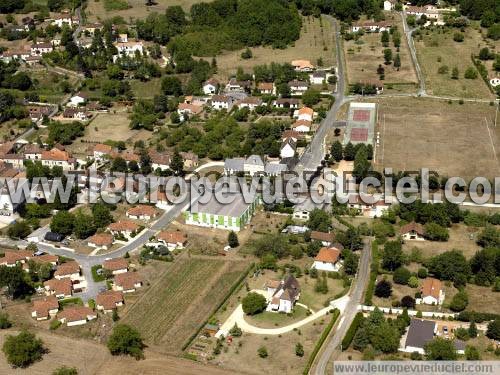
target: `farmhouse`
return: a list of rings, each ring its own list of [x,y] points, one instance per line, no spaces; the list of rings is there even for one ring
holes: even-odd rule
[[[40,299],[34,300],[31,314],[34,319],[39,320],[46,320],[56,315],[59,309],[59,304],[58,299],[54,296],[49,296]]]
[[[158,212],[157,211],[153,206],[143,205],[139,205],[137,206],[132,208],[127,211],[126,214],[127,217],[132,219],[145,220],[149,220],[157,216]]]
[[[82,105],[87,101],[88,97],[87,95],[80,92],[78,92],[78,93],[71,97],[67,105],[70,106],[77,106]]]
[[[311,268],[314,268],[320,271],[338,272],[341,267],[339,260],[340,254],[340,250],[336,248],[332,247],[330,248],[324,247],[320,249],[320,250],[314,260],[314,262]]]
[[[122,258],[113,258],[111,259],[106,259],[103,263],[102,268],[109,271],[114,275],[115,275],[123,273],[128,272],[128,263],[126,259]]]
[[[69,118],[84,121],[90,118],[90,114],[83,109],[70,108],[66,108],[63,112],[63,118]]]
[[[117,48],[119,56],[123,56],[124,55],[129,57],[133,57],[138,53],[142,55],[144,51],[143,48],[143,43],[139,41],[128,41],[124,42],[117,42],[113,43],[116,48]]]
[[[422,225],[415,222],[412,222],[408,224],[403,226],[400,230],[400,234],[403,240],[419,240],[421,241],[425,240],[424,235],[425,234],[424,229]]]
[[[296,278],[290,275],[283,280],[279,281],[275,280],[271,280],[266,284],[269,302],[266,310],[269,311],[276,312],[291,313],[294,306],[300,295],[300,287]]]
[[[309,60],[293,60],[290,64],[294,67],[295,71],[304,72],[308,72],[313,71],[315,67],[314,66]]]
[[[181,249],[185,247],[187,243],[187,236],[179,231],[161,231],[157,236],[158,241],[163,243],[169,248],[179,248]]]
[[[123,305],[124,301],[122,292],[118,291],[108,290],[97,295],[96,300],[96,305],[97,309],[107,313],[111,312],[118,307]]]
[[[41,42],[37,43],[30,46],[30,49],[31,55],[42,55],[46,53],[49,53],[53,51],[53,46],[51,43],[47,42]]]
[[[187,224],[228,230],[239,231],[247,224],[249,223],[255,211],[257,204],[259,198],[255,194],[251,203],[246,203],[242,194],[226,194],[228,203],[219,202],[212,193],[207,203],[202,203],[196,202],[191,205],[190,209],[184,212],[184,217]]]
[[[422,284],[421,293],[421,298],[420,303],[430,305],[440,305],[444,302],[445,294],[443,290],[441,281],[437,279],[433,278],[426,278]]]
[[[248,175],[252,176],[264,173],[265,168],[264,163],[261,158],[257,155],[251,155],[247,158],[236,158],[226,159],[224,165],[224,170],[227,175],[230,175],[240,173],[244,173]]]
[[[184,169],[189,169],[198,167],[199,163],[199,159],[197,155],[192,152],[181,152],[179,153],[183,159],[184,163]]]
[[[354,24],[351,28],[352,32],[357,32],[362,29],[366,32],[380,32],[387,31],[392,27],[392,23],[387,21],[365,21],[363,22],[359,22]]]
[[[62,323],[66,323],[68,327],[73,326],[84,325],[89,321],[93,320],[97,318],[97,314],[90,308],[85,306],[72,306],[68,307],[65,307],[63,311],[57,314],[57,319]]]
[[[321,242],[323,246],[330,246],[333,242],[333,233],[322,232],[318,231],[311,231],[310,236],[311,240]]]
[[[62,28],[64,24],[66,24],[71,27],[72,23],[72,18],[70,14],[68,13],[62,13],[60,14],[55,16],[52,22],[52,25],[55,25],[59,27],[60,28]]]
[[[295,116],[299,120],[303,120],[307,121],[312,122],[314,117],[314,110],[311,108],[307,107],[303,107],[301,108],[300,108]]]
[[[68,298],[72,296],[72,282],[69,278],[57,279],[53,278],[44,282],[44,287],[48,296],[53,295],[58,299]]]
[[[204,82],[203,87],[203,93],[206,95],[213,95],[217,93],[219,86],[219,81],[214,78],[212,78]]]
[[[389,208],[390,204],[385,203],[383,199],[380,199],[372,203],[368,202],[364,202],[361,198],[359,194],[350,194],[348,198],[348,207],[354,209],[359,210],[360,214],[366,217],[374,218],[381,217],[384,213]]]
[[[105,249],[105,250],[109,249],[112,245],[114,241],[113,235],[109,233],[98,233],[88,238],[87,242],[88,246],[93,247],[97,249]]]
[[[49,115],[51,111],[51,107],[47,106],[31,106],[29,107],[28,107],[30,119],[35,122],[41,120],[44,116],[48,116]]]
[[[154,149],[149,149],[148,154],[151,160],[151,166],[154,171],[158,169],[162,170],[163,171],[170,169],[171,156],[168,153],[164,152],[159,152]]]
[[[344,136],[344,145],[349,143],[356,144],[362,143],[367,144],[373,144],[374,132],[375,124],[377,120],[377,103],[369,103],[351,102],[349,108],[346,130]]]
[[[185,103],[180,103],[178,106],[177,112],[181,118],[181,121],[185,121],[186,117],[197,115],[199,114],[203,111],[203,107],[198,105]]]
[[[293,131],[300,133],[307,133],[311,131],[312,122],[307,120],[301,119],[293,123],[292,126]]]
[[[418,19],[425,15],[429,20],[438,20],[440,16],[439,10],[434,6],[432,5],[426,5],[422,7],[416,6],[411,6],[411,5],[405,7],[405,13],[408,15],[413,15]]]
[[[310,74],[309,75],[309,79],[312,85],[320,85],[326,82],[327,78],[327,73],[324,71],[316,71]]]
[[[111,153],[115,151],[114,148],[108,145],[104,144],[96,144],[93,149],[93,154],[92,152],[93,157],[96,161],[103,162],[107,160],[111,154]]]
[[[135,292],[137,288],[142,287],[143,283],[142,279],[137,272],[127,272],[119,274],[114,277],[113,286],[113,290],[120,291],[124,293],[128,293]]]

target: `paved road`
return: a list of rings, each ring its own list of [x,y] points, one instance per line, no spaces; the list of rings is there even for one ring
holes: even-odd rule
[[[403,26],[405,35],[407,39],[407,42],[409,46],[411,56],[417,75],[418,80],[419,82],[419,86],[418,95],[422,96],[426,96],[426,91],[425,78],[421,69],[420,65],[418,61],[416,50],[414,43],[413,37],[412,35],[415,29],[410,29],[407,23],[406,19],[406,15],[404,11],[400,12],[403,22]]]
[[[337,22],[332,16],[326,16],[329,22],[333,25],[336,36],[337,62],[337,75],[338,79],[336,92],[334,94],[335,102],[327,113],[326,117],[321,123],[310,144],[302,155],[296,169],[298,171],[316,171],[317,167],[321,165],[321,161],[325,158],[326,151],[324,142],[328,131],[336,122],[336,114],[339,109],[346,101],[344,95],[345,91],[344,62],[342,48],[340,41],[340,33]]]
[[[318,357],[316,366],[311,370],[311,374],[320,375],[331,373],[327,368],[329,361],[335,358],[335,355],[342,341],[358,310],[358,306],[361,302],[365,288],[369,278],[371,258],[371,239],[365,239],[361,256],[358,271],[349,295],[349,300],[343,312],[340,316],[338,325],[334,328],[335,332],[325,343],[320,356]]]

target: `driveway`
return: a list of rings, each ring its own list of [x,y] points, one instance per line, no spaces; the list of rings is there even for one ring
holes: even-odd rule
[[[275,328],[262,328],[251,325],[245,319],[245,314],[243,311],[242,304],[239,304],[233,312],[220,328],[215,337],[219,337],[222,335],[226,336],[232,327],[236,324],[244,332],[262,335],[277,335],[286,333],[292,331],[305,325],[327,314],[332,309],[337,308],[342,312],[344,311],[350,299],[350,296],[344,296],[331,302],[330,305],[314,313],[299,321],[283,327]],[[252,291],[266,296],[266,292],[261,290],[254,290]]]

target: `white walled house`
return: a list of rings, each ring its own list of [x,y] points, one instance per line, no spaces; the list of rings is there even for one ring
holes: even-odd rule
[[[286,279],[279,281],[272,281],[267,283],[268,302],[267,311],[289,313],[291,313],[294,306],[300,296],[300,287],[296,278],[290,275]]]
[[[403,240],[414,240],[421,241],[425,240],[424,234],[426,234],[422,225],[414,222],[412,222],[400,228],[400,234]]]
[[[78,92],[78,93],[71,97],[67,105],[68,106],[72,106],[77,107],[75,106],[83,105],[87,100],[87,95],[84,94],[80,92]]]
[[[290,89],[292,95],[301,95],[306,91],[308,90],[309,86],[308,82],[295,80],[289,82],[288,85]]]
[[[219,110],[226,109],[224,110],[229,110],[232,108],[233,104],[233,99],[230,97],[222,95],[213,95],[211,101],[211,107],[214,109]]]
[[[282,143],[280,151],[280,157],[283,158],[287,158],[295,156],[296,148],[296,142],[297,141],[292,138],[288,138]]]
[[[219,87],[219,81],[213,78],[210,79],[204,82],[203,87],[203,93],[206,95],[216,95]]]
[[[341,264],[339,260],[340,254],[340,250],[334,247],[328,248],[323,246],[320,250],[314,260],[314,262],[311,268],[317,269],[318,271],[337,272],[341,269]]]
[[[385,12],[386,11],[391,11],[395,9],[395,6],[397,2],[397,0],[385,0],[383,4]]]
[[[440,280],[433,278],[426,278],[422,284],[421,293],[421,299],[420,303],[430,305],[442,305],[445,298],[445,294],[443,290],[442,284]]]

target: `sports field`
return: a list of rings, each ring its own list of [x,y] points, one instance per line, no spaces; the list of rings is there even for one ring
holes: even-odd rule
[[[449,105],[447,101],[419,98],[394,98],[376,100],[380,105],[377,131],[380,131],[380,144],[376,149],[376,169],[381,170],[385,167],[392,167],[395,171],[402,170],[411,171],[426,167],[448,177],[457,176],[468,179],[478,176],[492,177],[499,173],[500,165],[500,127],[494,127],[495,108],[487,103],[465,103],[461,105],[456,101]]]

